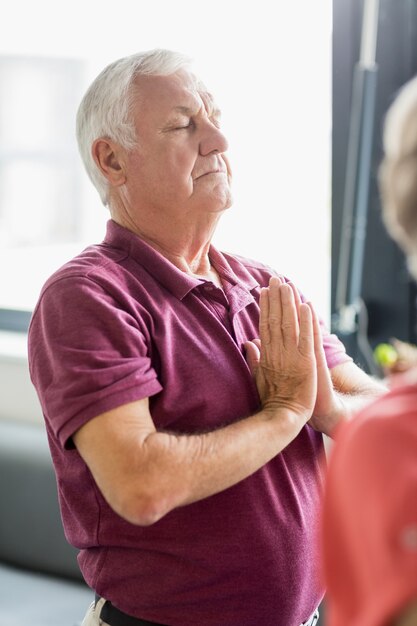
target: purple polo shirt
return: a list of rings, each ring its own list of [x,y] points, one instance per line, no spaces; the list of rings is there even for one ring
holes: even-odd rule
[[[224,292],[211,283],[186,275],[135,235],[110,220],[104,243],[88,248],[54,274],[45,284],[34,312],[29,333],[29,354],[31,375],[43,409],[57,480],[63,523],[68,541],[79,549],[79,563],[87,584],[126,613],[171,626],[297,626],[311,614],[322,597],[315,552],[316,510],[320,498],[322,437],[307,425],[282,453],[251,476],[221,493],[174,510],[150,527],[138,527],[122,519],[107,505],[71,440],[73,433],[94,416],[132,401],[150,396],[150,410],[157,428],[188,434],[218,428],[254,413],[260,408],[258,393],[244,356],[243,343],[258,336],[260,286],[266,286],[273,271],[261,264],[210,249],[210,259],[222,279]],[[349,360],[339,340],[325,332],[324,345],[329,368]]]

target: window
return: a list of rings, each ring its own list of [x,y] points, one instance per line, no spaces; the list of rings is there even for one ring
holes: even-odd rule
[[[70,241],[78,237],[77,214],[80,210],[80,184],[77,157],[74,147],[72,125],[67,122],[73,117],[81,87],[81,63],[73,60],[40,59],[24,57],[2,57],[0,61],[0,90],[5,95],[0,102],[0,244],[7,247],[40,245]]]
[[[58,249],[64,252],[65,245],[80,239],[82,218],[81,169],[74,139],[73,120],[81,91],[83,63],[77,60],[65,59],[6,56],[0,58],[0,92],[5,95],[0,101],[0,229],[1,295],[0,300],[2,308],[31,309],[39,286],[38,273],[51,268],[51,259],[59,259]]]

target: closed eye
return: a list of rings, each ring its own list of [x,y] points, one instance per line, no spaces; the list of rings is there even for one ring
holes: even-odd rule
[[[187,124],[182,124],[184,125],[174,127],[172,130],[176,131],[189,129],[190,128],[194,127],[194,123],[191,119]]]

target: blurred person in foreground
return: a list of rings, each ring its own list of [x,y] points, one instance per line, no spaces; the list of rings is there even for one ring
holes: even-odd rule
[[[417,626],[417,367],[408,362],[402,373],[395,372],[391,391],[360,412],[354,419],[338,428],[329,464],[324,503],[322,538],[325,582],[327,586],[327,625],[332,626]],[[384,158],[379,171],[384,220],[389,232],[406,253],[410,271],[417,280],[417,78],[409,82],[400,92],[387,114],[384,133]]]
[[[336,424],[381,391],[381,387],[354,364],[341,343],[318,323],[315,313],[291,283],[262,264],[219,251],[210,243],[220,217],[231,205],[231,173],[226,153],[228,145],[220,126],[220,112],[211,94],[191,70],[188,60],[178,53],[156,50],[118,60],[105,68],[87,91],[77,115],[78,142],[85,166],[111,216],[104,241],[85,250],[53,275],[44,286],[31,322],[29,337],[30,372],[42,405],[57,479],[64,528],[68,541],[79,549],[79,562],[84,578],[97,595],[84,620],[84,625],[139,626],[147,623],[174,626],[311,626],[317,622],[317,607],[323,597],[314,542],[323,476],[319,462],[323,451],[322,433],[331,434]],[[277,245],[286,225],[277,228]]]

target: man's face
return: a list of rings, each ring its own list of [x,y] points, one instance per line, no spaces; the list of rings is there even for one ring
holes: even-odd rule
[[[127,164],[126,196],[131,208],[141,214],[145,211],[148,218],[152,213],[162,219],[164,215],[186,217],[200,213],[218,213],[229,207],[232,201],[230,188],[231,176],[228,162],[224,154],[228,146],[227,141],[219,128],[220,114],[211,96],[192,74],[183,69],[170,76],[142,76],[138,79],[139,95],[135,103],[134,117],[137,136],[137,147],[129,153]]]

